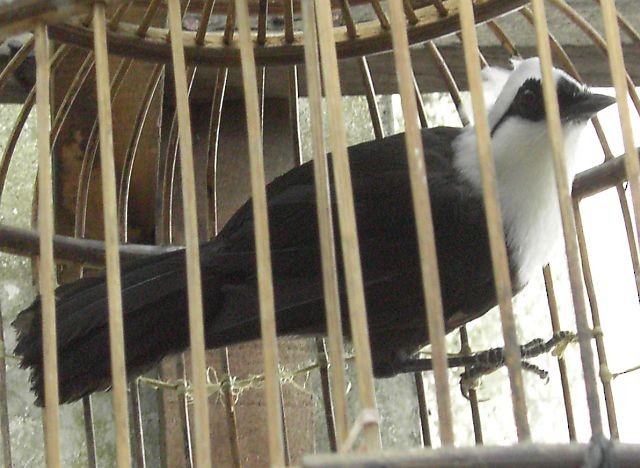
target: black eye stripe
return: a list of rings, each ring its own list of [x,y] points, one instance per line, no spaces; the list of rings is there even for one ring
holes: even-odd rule
[[[519,89],[510,106],[494,126],[491,130],[491,137],[495,133],[502,123],[510,116],[517,116],[529,121],[536,122],[545,118],[545,112],[541,80],[536,78],[530,78],[524,82]],[[581,98],[585,92],[583,87],[564,77],[560,77],[557,83],[557,88],[558,102],[561,109],[577,99]]]

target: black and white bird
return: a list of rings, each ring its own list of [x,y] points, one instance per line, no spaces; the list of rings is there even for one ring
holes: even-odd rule
[[[375,375],[388,376],[400,372],[414,350],[428,341],[413,209],[403,134],[350,147],[349,153]],[[551,249],[561,238],[561,224],[542,91],[539,59],[533,58],[520,62],[508,75],[488,115],[514,295],[548,262]],[[435,231],[446,327],[449,331],[487,312],[496,302],[474,128],[439,128],[422,130]],[[322,335],[326,330],[312,162],[290,170],[267,186],[278,334],[284,335]],[[167,355],[185,350],[189,345],[184,251],[178,251],[130,263],[121,270],[128,377],[135,377]],[[250,200],[238,210],[217,237],[201,246],[206,345],[209,349],[260,338],[252,210]],[[60,390],[60,402],[69,402],[111,385],[105,278],[86,278],[56,289]],[[611,97],[595,94],[560,70],[554,70],[565,143],[565,154],[569,177],[575,176],[578,139],[589,118],[615,101]],[[43,375],[40,304],[37,300],[13,322],[18,332],[17,354],[23,367],[31,369],[31,377],[38,404],[43,404]],[[345,284],[340,270],[340,291],[344,300]],[[345,333],[349,333],[349,321],[344,319]]]

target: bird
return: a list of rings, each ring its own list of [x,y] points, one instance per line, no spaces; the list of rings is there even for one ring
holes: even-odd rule
[[[383,378],[402,372],[418,348],[429,343],[414,216],[424,215],[413,207],[403,133],[360,144],[348,148],[374,375]],[[488,112],[492,151],[513,292],[517,294],[549,260],[553,247],[562,241],[561,221],[543,96],[540,60],[536,56],[513,64],[513,69],[503,71],[499,91]],[[432,127],[421,131],[431,204],[446,332],[481,316],[497,304],[484,206],[475,128]],[[312,160],[281,175],[266,186],[277,335],[323,336],[326,324]],[[167,355],[184,351],[189,345],[185,252],[178,250],[124,264],[121,273],[126,369],[129,380],[147,371]],[[217,348],[260,338],[260,328],[252,203],[249,199],[212,240],[202,243],[200,248],[206,348]],[[106,281],[104,277],[87,277],[56,289],[59,398],[63,404],[111,387]],[[560,69],[552,69],[558,99],[568,178],[573,178],[577,171],[579,138],[591,117],[616,101],[612,97],[595,93]],[[44,405],[41,308],[39,299],[18,315],[13,324],[17,332],[16,354],[22,367],[31,370],[31,383],[37,405]],[[342,253],[337,241],[337,270],[345,336],[350,336]],[[334,194],[330,203],[335,212],[337,204]]]

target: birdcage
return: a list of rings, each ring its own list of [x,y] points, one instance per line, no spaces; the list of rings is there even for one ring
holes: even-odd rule
[[[34,259],[31,270],[41,298],[44,365],[43,441],[28,442],[23,432],[42,428],[11,409],[11,401],[29,390],[8,385],[7,369],[16,373],[6,309],[0,321],[5,344],[0,355],[0,425],[5,466],[16,466],[16,460],[43,460],[48,467],[74,461],[81,465],[154,466],[372,466],[615,466],[636,466],[640,461],[640,445],[632,430],[620,430],[618,416],[634,411],[615,402],[638,386],[620,364],[607,361],[608,337],[603,317],[633,324],[631,315],[597,306],[608,285],[596,281],[580,204],[613,191],[627,263],[619,268],[635,289],[628,308],[637,315],[640,275],[637,241],[640,201],[640,168],[632,124],[640,105],[634,82],[640,78],[640,17],[635,1],[495,0],[270,0],[140,1],[66,2],[14,0],[0,6],[0,31],[11,47],[0,76],[3,101],[20,104],[8,118],[0,163],[0,200],[34,196],[25,223],[11,218],[21,210],[1,211],[0,251]],[[563,234],[566,286],[559,287],[548,264],[540,274],[546,287],[544,318],[534,336],[553,339],[523,344],[512,309],[512,285],[480,69],[519,57],[539,56]],[[374,381],[357,228],[347,146],[347,129],[364,125],[369,139],[379,140],[398,129],[387,122],[395,104],[403,128],[412,204],[423,214],[416,217],[420,286],[424,291],[424,327],[429,329],[429,353],[412,372],[384,384]],[[420,128],[430,124],[423,100],[427,93],[442,93],[463,127],[474,123],[498,310],[491,317],[505,350],[494,362],[473,345],[473,330],[444,318],[431,207]],[[265,183],[312,158],[328,337],[278,340]],[[164,359],[157,368],[134,380],[126,376],[120,266],[185,247],[190,351]],[[215,236],[247,197],[252,197],[261,341],[206,352],[199,244]],[[106,267],[112,390],[98,402],[86,395],[72,410],[59,407],[56,314],[56,285],[98,274]],[[619,115],[592,122],[604,158],[568,182],[552,64],[591,86],[614,86]],[[568,363],[559,352],[550,383],[558,404],[541,417],[561,426],[553,444],[531,432],[530,373],[546,373],[526,360],[531,354],[573,346],[575,359]],[[499,383],[508,395],[500,404],[508,415],[503,441],[490,436],[492,414],[483,413],[477,379],[505,365],[507,372]],[[30,136],[38,142],[35,149],[18,158],[16,148]],[[35,443],[43,455],[16,456],[18,446]],[[461,369],[474,378],[460,384],[466,397],[455,406]],[[607,127],[621,133],[623,150],[616,152]],[[344,327],[349,327],[354,355],[345,354]],[[399,450],[393,440],[399,432],[412,434]],[[353,113],[345,117],[345,102],[358,98]],[[460,427],[469,429],[471,443],[460,441]],[[626,347],[631,360],[640,358],[631,341]],[[81,438],[69,432],[71,423],[82,428]],[[455,344],[461,350],[455,358],[447,355]],[[96,404],[109,414],[96,417]],[[347,283],[341,300],[338,281]]]

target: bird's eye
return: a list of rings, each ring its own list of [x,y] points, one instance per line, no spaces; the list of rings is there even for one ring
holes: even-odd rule
[[[521,96],[521,101],[523,105],[530,107],[535,107],[537,104],[538,100],[534,91],[530,90],[531,89],[526,89]]]

